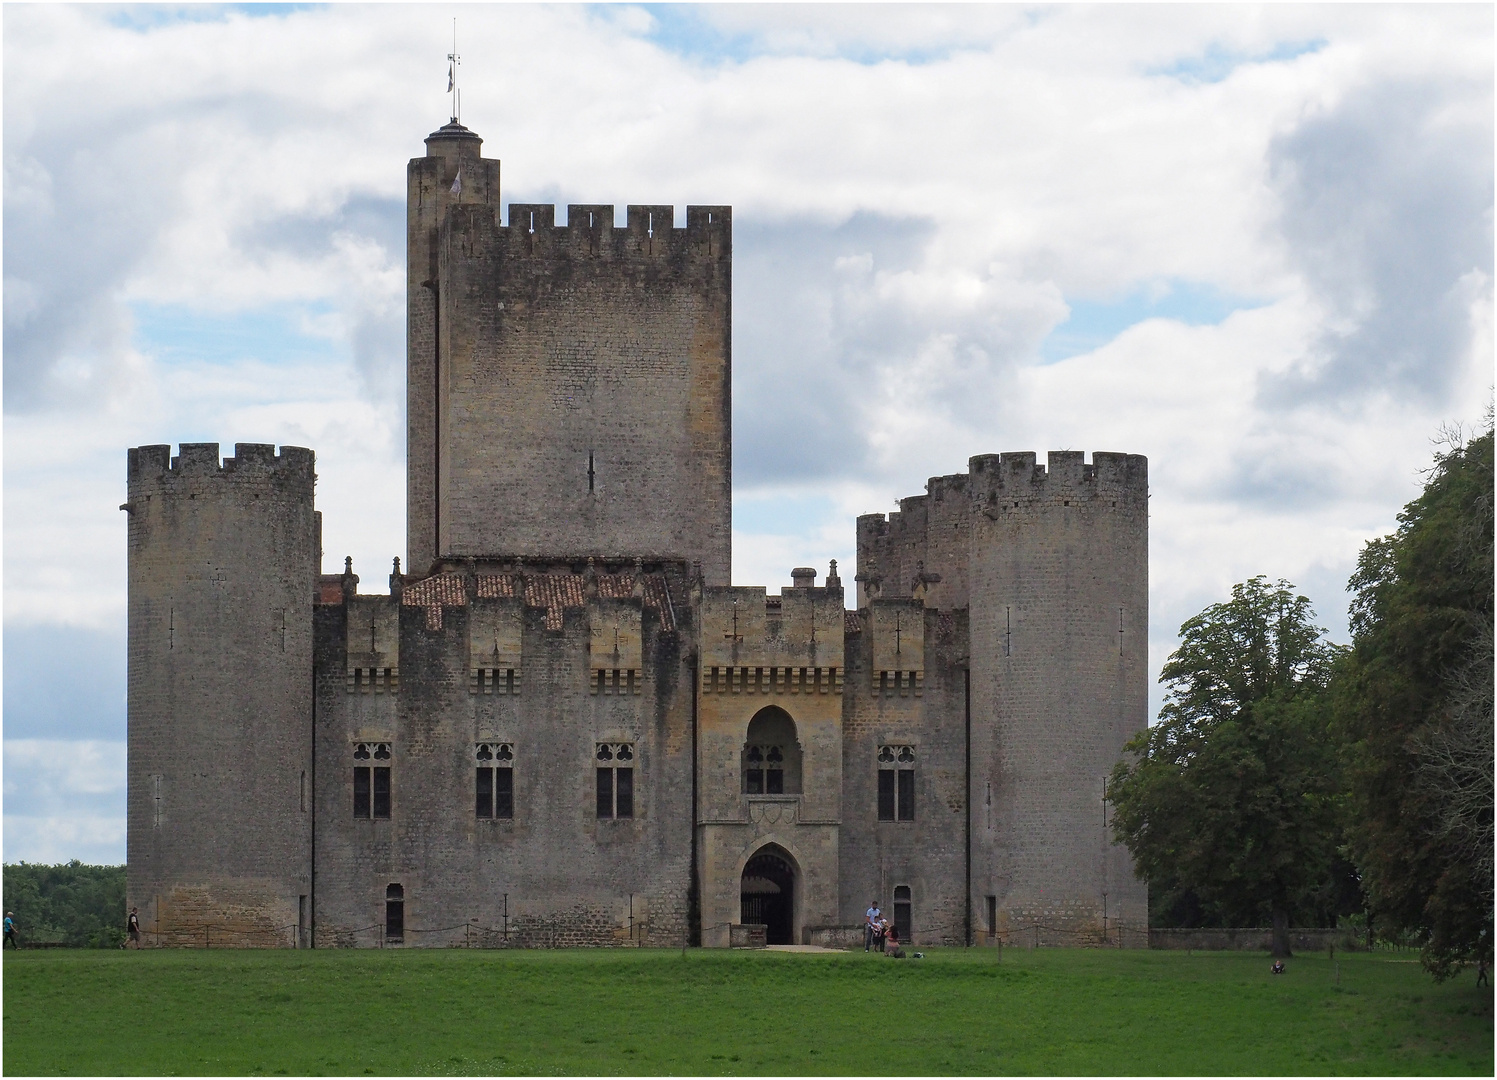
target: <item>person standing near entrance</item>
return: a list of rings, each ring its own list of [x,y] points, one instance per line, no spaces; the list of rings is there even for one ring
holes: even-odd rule
[[[881,920],[881,912],[878,906],[878,900],[874,899],[865,915],[865,952],[870,951]]]

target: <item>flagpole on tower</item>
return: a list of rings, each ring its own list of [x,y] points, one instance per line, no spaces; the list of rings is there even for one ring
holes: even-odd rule
[[[453,47],[448,56],[449,62],[449,84],[448,91],[452,98],[451,105],[451,122],[455,124],[460,122],[460,91],[457,85],[456,72],[456,67],[460,65],[460,56],[457,51],[456,17],[453,21]]]

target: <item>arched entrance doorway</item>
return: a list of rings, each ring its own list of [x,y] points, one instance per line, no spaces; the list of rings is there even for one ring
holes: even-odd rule
[[[772,848],[764,848],[754,855],[745,866],[741,881],[741,921],[746,924],[762,924],[766,926],[766,944],[793,944],[794,870],[790,861],[785,855]]]

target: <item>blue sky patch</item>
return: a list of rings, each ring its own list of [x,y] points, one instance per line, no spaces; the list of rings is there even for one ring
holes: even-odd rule
[[[1044,363],[1052,363],[1089,352],[1104,345],[1135,324],[1153,318],[1173,319],[1191,326],[1216,325],[1235,311],[1258,306],[1258,302],[1222,293],[1209,285],[1187,282],[1169,282],[1165,288],[1141,288],[1117,301],[1068,300],[1071,315],[1047,336],[1040,348]]]
[[[740,63],[762,56],[799,55],[804,51],[772,47],[761,32],[725,30],[704,16],[702,6],[689,4],[647,3],[637,6],[652,17],[654,25],[643,37],[668,51],[707,65],[729,62]],[[897,49],[839,45],[830,53],[837,58],[869,65],[891,60],[914,64],[930,63],[946,58],[954,49],[947,47]],[[593,10],[608,18],[611,5],[593,5]]]
[[[157,5],[150,4],[126,6],[110,12],[107,17],[109,24],[119,28],[147,32],[166,26],[186,22],[222,22],[234,13],[254,17],[281,16],[325,6],[313,3],[232,3],[222,4]]]
[[[1227,49],[1214,42],[1204,53],[1180,59],[1169,65],[1147,71],[1148,75],[1165,75],[1190,84],[1215,83],[1225,80],[1237,67],[1247,64],[1281,62],[1321,50],[1327,43],[1323,38],[1304,42],[1281,43],[1266,52],[1246,53]]]
[[[820,527],[837,516],[836,504],[825,495],[794,495],[766,494],[762,495],[735,495],[733,509],[733,529],[746,534],[793,536],[802,535]]]
[[[130,305],[135,324],[133,344],[139,351],[167,364],[180,363],[234,364],[249,360],[272,365],[301,365],[347,361],[347,348],[342,342],[307,332],[305,321],[330,313],[330,306],[281,304],[238,312],[218,313],[203,312],[181,305],[137,303]]]

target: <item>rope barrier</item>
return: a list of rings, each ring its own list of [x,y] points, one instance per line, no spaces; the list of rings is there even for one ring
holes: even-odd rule
[[[540,918],[538,927],[493,927],[474,921],[433,928],[403,926],[399,938],[384,934],[386,924],[376,923],[354,928],[318,929],[318,939],[347,940],[372,931],[381,933],[381,943],[403,940],[406,935],[432,935],[464,931],[463,948],[511,947],[522,942],[532,945],[549,937],[549,947],[555,947],[559,931]],[[1040,922],[1007,926],[1001,931],[975,930],[969,947],[1010,947],[1027,945],[1040,948],[1042,936],[1084,939],[1098,945],[1124,947],[1124,935],[1142,935],[1146,941],[1150,928],[1110,921],[1105,929],[1092,928],[1080,929]],[[167,930],[142,930],[142,937],[149,937],[158,948],[166,944],[193,945],[200,939],[204,948],[245,946],[246,941],[261,941],[286,935],[294,945],[298,931],[307,929],[296,924],[267,928],[242,928],[210,923],[184,925]],[[923,936],[937,935],[943,940],[963,938],[967,925],[950,923],[923,928]],[[627,928],[627,939],[639,948],[652,936],[649,920],[641,920]],[[745,924],[727,921],[701,926],[704,933],[726,930]],[[861,934],[861,924],[848,924],[837,929]],[[1033,942],[1022,940],[1032,934]]]

